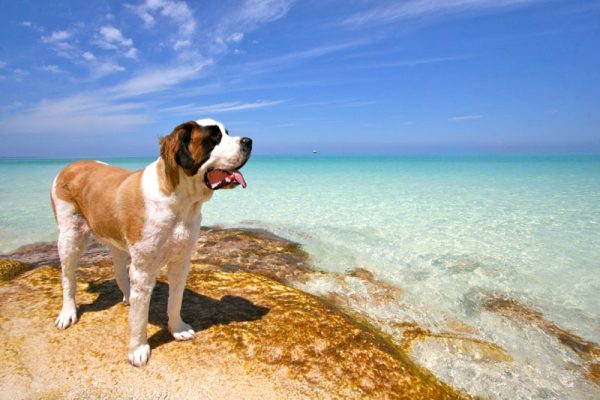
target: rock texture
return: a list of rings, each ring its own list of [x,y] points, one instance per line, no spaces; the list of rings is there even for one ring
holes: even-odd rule
[[[121,303],[121,295],[113,279],[111,262],[102,248],[97,246],[83,258],[78,279],[79,322],[64,332],[52,326],[61,304],[60,273],[53,246],[29,247],[11,255],[12,260],[0,260],[0,344],[0,398],[181,398],[214,399],[252,398],[320,398],[459,399],[467,396],[439,381],[430,373],[414,364],[400,348],[366,322],[354,319],[328,303],[285,284],[300,280],[310,269],[308,257],[298,246],[261,231],[210,229],[203,232],[190,272],[182,312],[184,319],[197,330],[197,338],[188,342],[174,342],[166,328],[166,307],[168,287],[162,275],[152,296],[149,331],[152,354],[149,365],[143,368],[132,368],[127,361],[127,307]]]

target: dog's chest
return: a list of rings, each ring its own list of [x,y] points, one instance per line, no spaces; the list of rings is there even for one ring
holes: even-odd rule
[[[146,253],[153,253],[155,257],[165,259],[166,262],[171,258],[186,254],[193,246],[198,236],[200,228],[200,212],[177,213],[167,210],[155,208],[152,212],[148,213],[148,218],[146,222],[143,249],[139,249]]]

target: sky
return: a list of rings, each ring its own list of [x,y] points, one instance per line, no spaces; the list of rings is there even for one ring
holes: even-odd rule
[[[600,0],[411,0],[397,1],[303,0],[187,1],[179,0],[83,1],[73,0],[36,1],[0,0],[0,157],[71,157],[152,156],[158,153],[157,139],[185,121],[211,117],[223,122],[231,134],[253,137],[255,154],[304,154],[316,149],[323,153],[484,152],[600,152]]]

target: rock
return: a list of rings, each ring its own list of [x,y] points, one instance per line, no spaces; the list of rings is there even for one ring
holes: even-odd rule
[[[308,254],[301,249],[299,245],[277,236],[265,230],[259,229],[237,229],[233,228],[225,229],[214,227],[208,227],[203,229],[197,244],[196,250],[192,257],[194,262],[211,264],[227,271],[243,271],[260,274],[271,278],[288,285],[292,283],[302,282],[306,280],[306,274],[312,271]]]
[[[19,248],[13,252],[2,256],[10,259],[17,260],[30,264],[35,267],[46,264],[49,265],[60,265],[56,243],[42,243],[44,242],[26,245]],[[80,259],[80,265],[87,265],[104,261],[110,261],[109,254],[106,247],[94,241],[92,241],[87,247],[85,252]]]
[[[419,342],[422,346],[427,347],[437,346],[443,349],[443,354],[449,354],[452,359],[460,357],[469,359],[472,361],[492,363],[513,361],[512,357],[503,349],[499,346],[493,343],[464,336],[448,334],[435,334],[424,331],[418,331],[418,333],[413,332],[414,336],[404,342],[405,348],[410,353],[415,342]],[[409,337],[408,333],[405,338]]]
[[[260,232],[249,232],[240,238],[239,231],[217,230],[215,235],[206,235],[200,245],[205,251],[194,258],[184,297],[182,316],[198,333],[190,342],[175,342],[167,331],[166,308],[168,286],[164,276],[160,276],[152,297],[148,331],[152,354],[149,365],[143,368],[132,368],[127,361],[127,307],[121,303],[122,296],[114,281],[111,264],[100,254],[97,262],[79,268],[77,296],[80,322],[63,332],[52,325],[61,305],[60,272],[56,265],[44,265],[0,283],[0,357],[3,367],[0,371],[0,398],[199,398],[220,399],[243,398],[358,398],[459,399],[467,396],[445,384],[412,362],[403,350],[367,323],[353,318],[318,298],[280,283],[298,276],[292,269],[308,269],[306,254]],[[274,262],[274,271],[269,269],[264,257]],[[221,252],[221,240],[227,243],[227,251]],[[211,237],[220,242],[210,244]]]
[[[0,259],[0,281],[6,281],[10,280],[27,271],[33,268],[31,264],[25,263],[18,260],[8,259]]]
[[[492,312],[515,321],[526,322],[540,329],[549,335],[554,337],[563,345],[574,351],[586,366],[587,372],[585,375],[588,380],[600,386],[600,346],[594,342],[588,341],[573,333],[565,329],[561,328],[552,322],[544,318],[542,313],[519,301],[504,295],[497,294],[484,297],[482,301],[482,308],[487,311]]]

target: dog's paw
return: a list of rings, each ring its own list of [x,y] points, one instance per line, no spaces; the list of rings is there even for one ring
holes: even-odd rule
[[[176,340],[181,341],[193,339],[195,335],[195,332],[191,326],[186,323],[182,321],[176,329],[170,329],[172,335],[175,339]]]
[[[123,297],[123,300],[122,301],[123,305],[128,306],[130,305],[129,298],[127,297]]]
[[[147,344],[138,346],[134,351],[129,352],[128,357],[130,363],[134,366],[139,367],[143,366],[147,364],[150,356],[150,346]]]
[[[74,309],[62,309],[58,317],[55,322],[55,326],[60,329],[65,329],[72,325],[76,323],[78,319],[77,316],[77,311]]]

